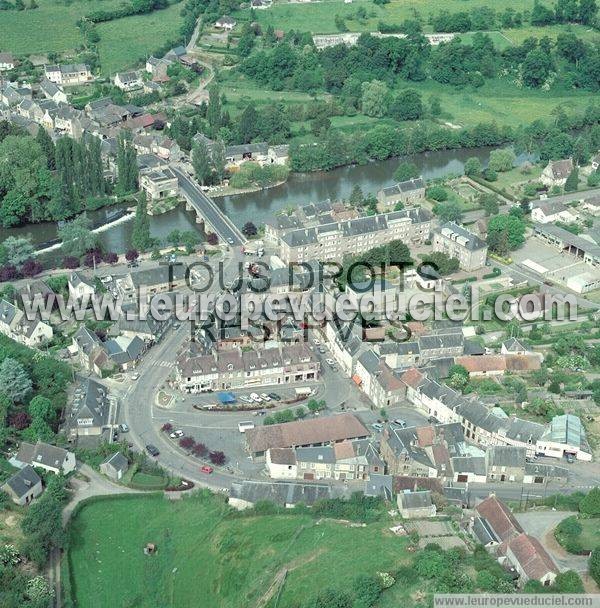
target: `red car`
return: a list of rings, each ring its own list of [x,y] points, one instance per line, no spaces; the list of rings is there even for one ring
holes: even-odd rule
[[[213,472],[213,467],[212,467],[208,465],[205,465],[200,468],[201,473],[210,474]]]

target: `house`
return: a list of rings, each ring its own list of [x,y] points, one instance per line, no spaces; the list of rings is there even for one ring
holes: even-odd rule
[[[540,181],[545,185],[549,187],[557,186],[562,187],[573,170],[574,166],[572,159],[562,159],[564,160],[550,161],[541,173]]]
[[[51,100],[58,104],[61,103],[66,104],[68,100],[67,96],[62,87],[52,82],[45,77],[40,83],[40,91],[46,98]]]
[[[363,353],[356,362],[355,371],[352,377],[353,381],[361,388],[377,408],[383,408],[396,405],[400,401],[404,394],[404,388],[400,379],[387,364],[384,359],[379,357],[372,349]]]
[[[264,456],[267,450],[274,448],[325,446],[349,440],[369,438],[370,433],[359,419],[352,414],[345,413],[337,415],[265,426],[256,427],[245,432],[245,436],[249,453],[255,458]]]
[[[458,259],[461,270],[470,271],[476,270],[485,266],[488,248],[487,243],[480,238],[463,227],[453,222],[447,222],[434,231],[432,244],[434,252],[440,252],[446,254],[448,257]]]
[[[171,168],[167,167],[161,167],[143,171],[140,175],[140,187],[146,194],[148,200],[152,201],[161,200],[167,198],[177,197],[179,192],[178,178]]]
[[[526,459],[526,448],[513,446],[491,446],[486,452],[486,462],[487,480],[489,483],[498,482],[523,482],[524,478]]]
[[[75,454],[62,448],[38,441],[36,444],[22,442],[16,455],[11,460],[20,468],[30,465],[36,468],[41,468],[52,473],[57,474],[61,473],[66,475],[75,469],[76,465]]]
[[[487,520],[483,517],[474,517],[471,523],[471,532],[475,539],[487,549],[492,549],[498,546],[501,542]]]
[[[59,65],[54,65],[44,66],[45,78],[56,84],[64,86],[82,85],[93,81],[93,77],[88,65],[84,64],[63,64]]]
[[[479,517],[485,519],[497,539],[501,542],[506,542],[519,536],[523,531],[520,525],[507,505],[496,497],[493,493],[490,496],[478,504],[475,509]]]
[[[397,494],[397,500],[398,508],[403,519],[418,519],[422,518],[435,517],[436,513],[436,507],[432,501],[430,490],[407,491]]]
[[[275,479],[297,479],[297,464],[295,451],[291,448],[272,448],[266,451],[266,467],[270,478]]]
[[[86,378],[74,392],[73,398],[69,414],[65,423],[71,439],[83,436],[100,436],[109,425],[111,406],[108,396],[108,388],[92,378]]]
[[[406,181],[400,182],[389,187],[384,188],[378,191],[377,198],[380,204],[386,208],[393,208],[397,203],[401,203],[405,205],[411,205],[425,201],[425,183],[422,177],[418,177]]]
[[[567,468],[546,464],[540,464],[536,462],[527,462],[525,465],[523,482],[526,484],[544,484],[555,481],[561,484],[567,483],[569,476],[569,471]]]
[[[175,291],[182,288],[186,283],[186,268],[180,264],[173,265],[161,265],[151,269],[133,271],[121,278],[116,279],[116,287],[126,303],[134,302],[138,300],[138,296],[146,296],[148,300],[155,294]]]
[[[17,66],[17,62],[12,54],[13,53],[5,52],[0,52],[0,72],[4,71],[8,71],[13,69]]]
[[[93,280],[87,277],[80,272],[74,270],[69,277],[68,286],[70,296],[75,299],[79,299],[85,296],[90,297],[95,294],[96,290]]]
[[[41,494],[43,490],[42,485],[42,480],[31,466],[27,465],[21,469],[7,480],[0,488],[9,495],[14,503],[21,506],[27,505]]]
[[[597,197],[591,197],[584,199],[582,206],[581,205],[582,210],[586,211],[592,215],[596,216],[600,215],[600,197],[596,196]]]
[[[258,502],[270,502],[280,507],[292,508],[300,504],[311,506],[317,501],[332,498],[332,491],[330,485],[316,484],[307,484],[296,482],[279,481],[275,482],[246,480],[232,483],[228,501],[231,506],[239,510],[250,508]]]
[[[13,304],[4,299],[0,299],[0,332],[16,341],[26,345],[31,348],[37,347],[44,343],[49,342],[53,336],[53,329],[49,324],[39,319],[33,319],[29,320],[23,312]]]
[[[104,342],[103,347],[113,364],[121,370],[126,371],[132,369],[137,365],[146,349],[146,343],[138,336],[129,337],[125,336],[118,336]]]
[[[532,210],[531,215],[531,219],[535,222],[542,224],[561,222],[568,224],[574,222],[578,219],[576,214],[572,213],[564,204],[558,201],[547,201],[537,204]]]
[[[108,477],[116,481],[120,481],[129,468],[129,463],[126,457],[122,453],[118,451],[107,457],[100,465],[100,471]]]
[[[509,338],[502,343],[500,352],[503,354],[508,354],[523,355],[528,354],[529,350],[521,341],[516,338]]]
[[[141,88],[143,85],[143,81],[141,77],[138,72],[132,71],[125,72],[119,72],[114,76],[114,81],[115,86],[121,90],[126,91],[130,91]]]
[[[509,540],[499,547],[499,554],[505,557],[508,562],[513,566],[520,576],[519,584],[522,586],[529,580],[536,580],[545,586],[549,586],[553,584],[559,572],[558,568],[548,553],[544,548],[538,539],[524,533],[521,533],[516,537]]]
[[[231,31],[235,27],[236,23],[235,19],[227,15],[224,15],[215,22],[215,27],[221,29]]]
[[[487,479],[485,457],[482,451],[482,455],[471,455],[457,456],[452,458],[452,470],[454,474],[453,481],[460,483],[485,483]]]
[[[372,474],[367,482],[365,482],[364,491],[365,496],[382,498],[387,501],[391,501],[393,494],[393,475],[377,474]]]

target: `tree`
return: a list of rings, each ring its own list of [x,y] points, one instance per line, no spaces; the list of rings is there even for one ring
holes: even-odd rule
[[[244,224],[244,225],[242,229],[242,233],[246,236],[248,237],[252,237],[257,235],[258,231],[254,223],[253,223],[249,221]]]
[[[448,202],[437,204],[434,209],[435,213],[439,218],[440,222],[453,222],[460,223],[462,219],[462,208],[458,202],[454,201],[448,201]]]
[[[34,248],[29,238],[9,236],[3,242],[0,246],[0,261],[3,265],[7,263],[17,266],[19,266],[32,257],[34,253]]]
[[[497,172],[506,172],[512,169],[515,159],[515,155],[512,149],[506,147],[505,149],[493,150],[490,154],[488,165],[488,169]]]
[[[307,608],[351,608],[353,604],[352,597],[345,591],[328,588],[321,591],[307,604]]]
[[[36,140],[45,156],[47,160],[47,168],[50,170],[54,170],[56,167],[55,152],[55,145],[45,128],[39,128],[36,136]]]
[[[322,400],[310,399],[307,403],[307,407],[311,413],[315,413],[319,411],[325,410],[326,404],[324,400]]]
[[[208,147],[204,141],[195,140],[192,147],[192,165],[197,179],[202,185],[206,185],[209,181],[212,175],[212,163],[210,154]]]
[[[147,211],[147,199],[144,191],[141,191],[138,196],[138,200],[132,236],[132,243],[133,247],[142,252],[150,248],[153,242],[150,233],[149,217]]]
[[[225,464],[226,458],[225,454],[221,451],[211,451],[209,455],[209,458],[212,464],[219,466],[221,466]]]
[[[252,104],[248,104],[240,116],[237,126],[237,138],[240,143],[250,143],[258,135],[259,129],[259,116],[254,105]]]
[[[577,166],[575,166],[567,178],[564,187],[565,192],[572,192],[578,190],[579,180],[579,171]]]
[[[139,252],[135,249],[131,249],[126,252],[125,257],[128,262],[132,262],[138,259],[139,257]]]
[[[72,220],[64,224],[58,231],[58,235],[62,242],[62,249],[65,255],[79,258],[88,250],[95,248],[99,237],[90,230],[90,222],[85,213]]]
[[[598,547],[591,552],[589,562],[589,573],[593,580],[595,581],[597,585],[600,585],[600,547]]]
[[[179,441],[179,445],[181,448],[189,451],[193,448],[195,444],[195,440],[192,437],[186,436],[182,437],[181,437]]]
[[[556,578],[553,587],[553,593],[569,594],[580,593],[584,593],[585,591],[582,580],[578,573],[573,570],[569,570],[564,572],[559,573]]]
[[[204,458],[208,453],[208,449],[205,444],[201,443],[195,443],[191,450],[193,455],[200,458]]]
[[[103,255],[103,260],[104,262],[112,265],[118,262],[118,254],[114,252],[105,252]]]
[[[394,180],[400,182],[407,181],[419,177],[420,173],[418,168],[415,163],[405,162],[401,162],[394,173]]]
[[[542,86],[548,78],[554,67],[551,54],[538,47],[530,51],[526,56],[521,68],[523,81],[525,85],[534,88]]]
[[[13,403],[22,402],[32,390],[32,381],[22,364],[17,360],[11,357],[6,357],[0,365],[0,384],[3,388],[4,393]]]
[[[432,266],[436,270],[443,276],[449,275],[459,270],[459,260],[455,258],[450,258],[447,254],[440,252],[434,252],[422,256],[422,260],[423,264]]]
[[[499,207],[498,200],[496,195],[492,193],[482,193],[478,198],[478,202],[483,209],[486,216],[498,215],[499,211]]]
[[[388,114],[397,121],[416,120],[423,117],[424,111],[421,95],[416,90],[408,89],[399,93],[390,104]]]
[[[579,508],[580,512],[587,515],[596,516],[600,516],[600,488],[595,487],[581,500]]]
[[[120,195],[125,195],[134,192],[138,189],[138,177],[139,171],[137,163],[137,154],[131,142],[131,137],[125,130],[121,130],[118,141],[117,156],[117,175],[116,192]]]
[[[465,367],[461,365],[456,364],[449,367],[448,378],[448,385],[457,390],[461,391],[465,388],[469,381],[469,372]]]
[[[223,118],[222,113],[220,92],[218,86],[214,85],[209,88],[209,98],[206,116],[212,137],[216,136],[222,124]]]
[[[200,240],[199,235],[194,231],[186,231],[181,234],[181,241],[186,250],[186,254],[190,255],[196,251],[196,247]]]
[[[43,265],[39,261],[29,258],[31,259],[26,260],[21,267],[21,274],[26,278],[32,278],[38,275],[43,271]]]
[[[505,257],[512,251],[522,246],[525,240],[524,236],[526,228],[525,223],[519,218],[512,215],[498,215],[491,218],[488,224],[488,231],[487,242],[491,250]]]
[[[433,185],[427,189],[426,196],[428,199],[433,200],[439,202],[446,201],[448,198],[448,194],[444,187],[440,185]]]
[[[384,82],[377,80],[373,80],[370,82],[364,82],[362,85],[362,94],[361,101],[363,114],[369,116],[382,118],[386,114],[389,101],[389,91],[387,86]]]
[[[213,145],[211,154],[212,160],[212,166],[219,183],[222,182],[225,176],[226,161],[225,152],[225,147],[223,142],[219,140]]]
[[[218,235],[217,234],[213,232],[209,232],[206,236],[206,240],[209,245],[214,246],[218,245],[219,241]]]
[[[477,157],[469,157],[465,162],[464,168],[464,172],[466,176],[476,176],[481,174],[483,169],[481,162]]]

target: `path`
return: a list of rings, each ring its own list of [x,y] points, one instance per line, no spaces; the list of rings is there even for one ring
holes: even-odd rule
[[[565,571],[571,569],[576,571],[580,574],[586,573],[588,569],[588,558],[584,556],[573,555],[565,551],[554,538],[554,529],[558,524],[562,520],[573,515],[573,512],[551,511],[529,511],[522,513],[514,513],[517,519],[523,528],[525,532],[538,539],[554,560],[561,571]]]
[[[75,478],[70,479],[70,486],[75,488],[70,500],[63,510],[62,517],[63,528],[66,526],[74,510],[78,504],[90,497],[115,494],[138,493],[144,492],[113,483],[85,464],[78,465],[78,471],[90,480],[87,481]],[[62,554],[60,550],[56,549],[51,552],[48,567],[48,576],[50,583],[55,588],[55,606],[58,608],[62,607],[61,570],[61,560]]]

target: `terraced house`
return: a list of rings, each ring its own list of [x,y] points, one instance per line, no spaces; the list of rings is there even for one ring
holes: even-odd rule
[[[196,393],[214,390],[224,390],[311,381],[318,378],[320,366],[319,362],[305,344],[294,344],[287,346],[280,345],[276,348],[260,349],[247,351],[237,348],[222,352],[192,356],[185,354],[178,360],[176,368],[176,382],[181,391],[188,393]]]

